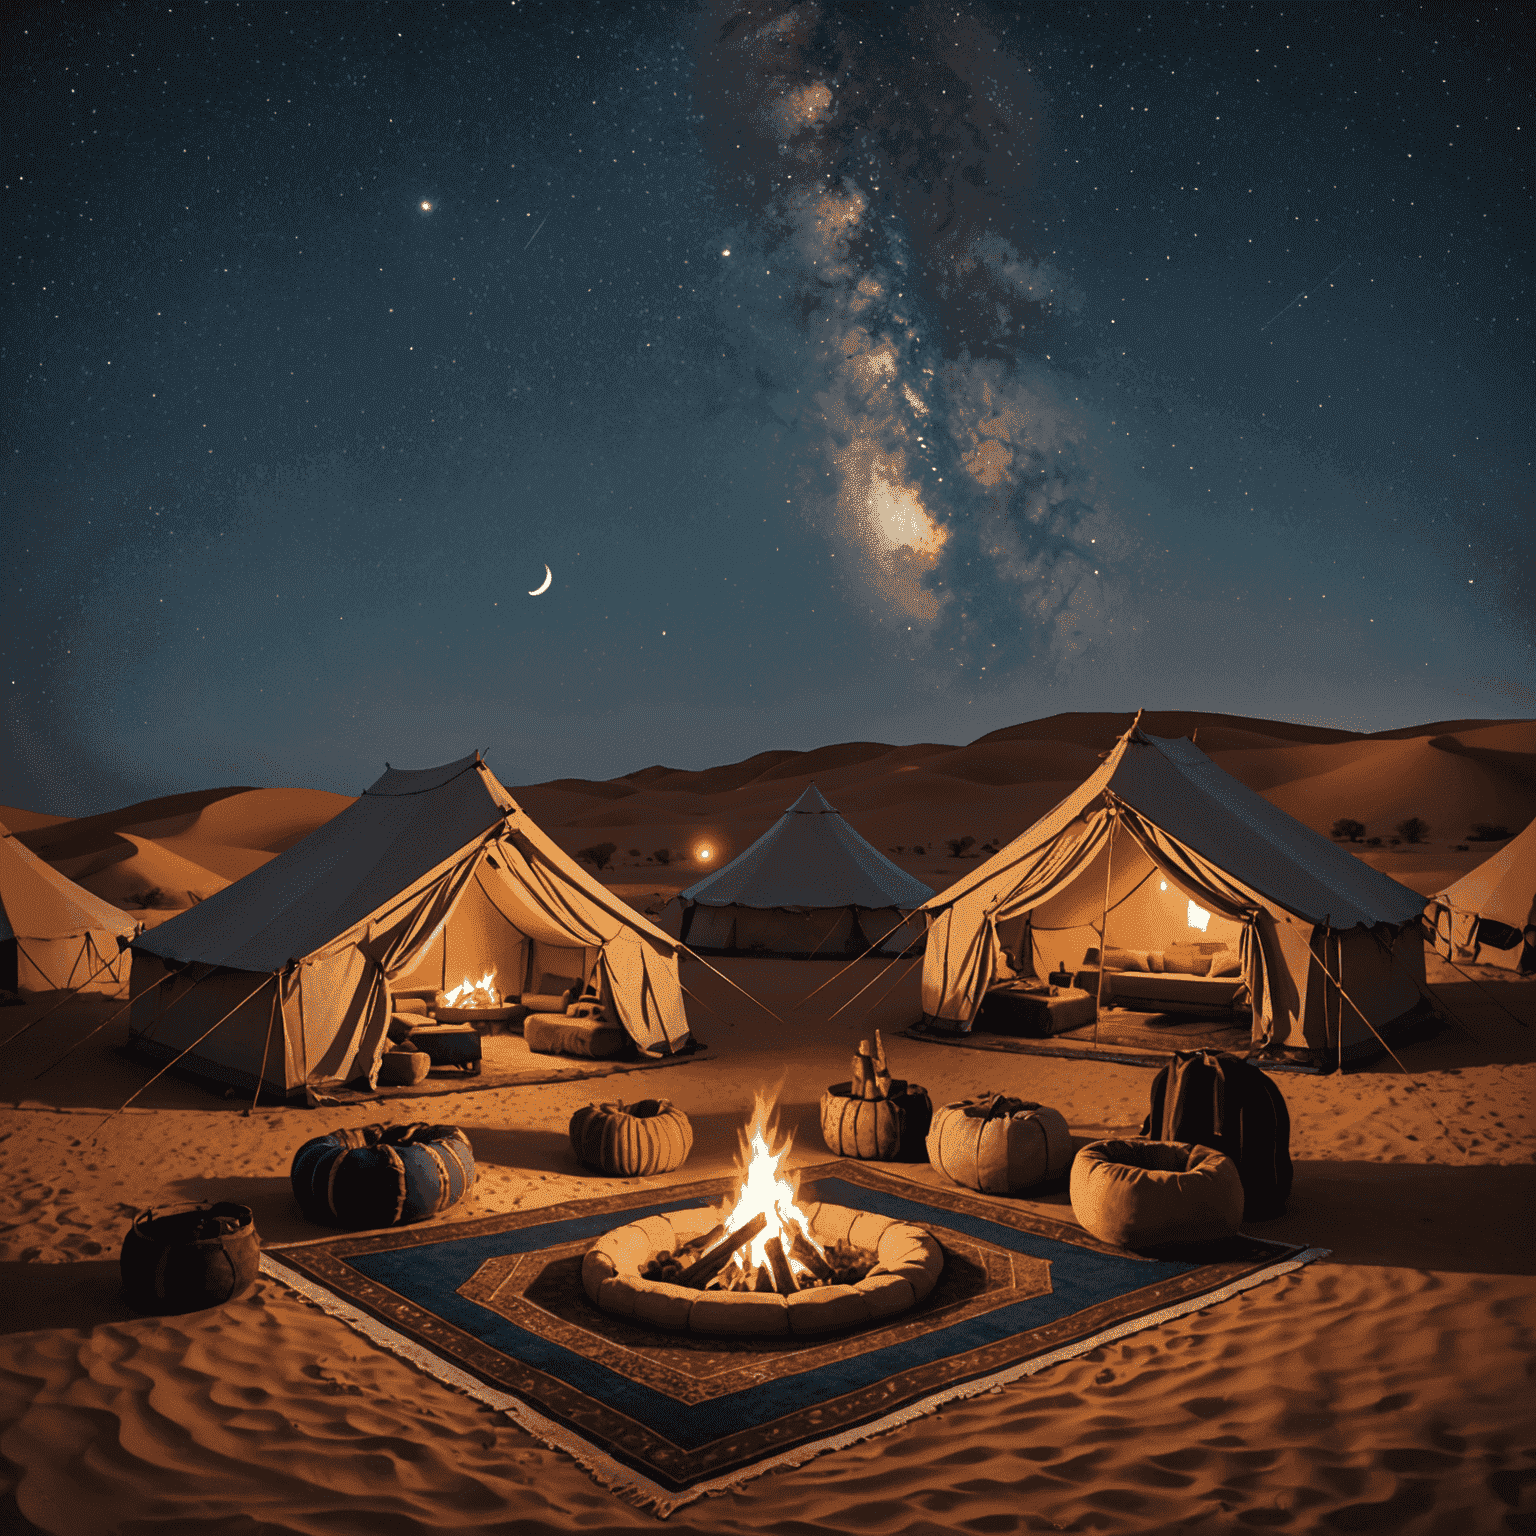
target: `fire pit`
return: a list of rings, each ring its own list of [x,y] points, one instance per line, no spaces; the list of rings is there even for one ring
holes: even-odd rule
[[[777,1174],[791,1141],[771,1152],[767,1107],[759,1097],[751,1134],[743,1136],[746,1166],[738,1197],[727,1211],[699,1207],[646,1218],[603,1235],[585,1254],[581,1277],[588,1297],[601,1308],[663,1329],[714,1334],[807,1335],[860,1326],[907,1311],[931,1291],[943,1268],[942,1249],[927,1229],[876,1214],[818,1202],[798,1206],[794,1185]]]
[[[519,1011],[515,1004],[505,1005],[500,993],[494,986],[496,970],[489,970],[478,982],[467,978],[455,989],[436,992],[433,1016],[441,1023],[500,1023],[513,1018]]]

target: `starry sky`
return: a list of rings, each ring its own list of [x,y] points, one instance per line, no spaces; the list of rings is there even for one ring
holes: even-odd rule
[[[10,7],[1,49],[0,497],[4,720],[0,802],[70,815],[209,784],[303,785],[355,793],[381,772],[483,751],[506,784],[709,764],[847,739],[957,742],[1063,709],[1202,708],[1373,731],[1442,718],[1536,716],[1536,555],[1532,487],[1532,9],[1521,5],[891,4],[252,4]]]

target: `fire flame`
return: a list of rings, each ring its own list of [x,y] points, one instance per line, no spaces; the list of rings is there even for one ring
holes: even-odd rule
[[[443,994],[445,1006],[461,1008],[495,1008],[501,1006],[501,997],[493,985],[496,974],[495,969],[487,971],[477,982],[466,978],[459,986]]]
[[[735,1232],[762,1213],[766,1218],[765,1227],[751,1243],[734,1255],[721,1277],[752,1289],[760,1274],[772,1275],[766,1249],[770,1240],[778,1236],[792,1273],[798,1277],[812,1274],[808,1267],[790,1254],[797,1232],[821,1255],[824,1251],[811,1235],[808,1218],[795,1202],[796,1186],[779,1175],[779,1167],[793,1145],[792,1133],[774,1152],[770,1143],[777,1130],[773,1103],[758,1091],[750,1131],[742,1134],[742,1151],[746,1166],[739,1195],[724,1223],[727,1232]]]

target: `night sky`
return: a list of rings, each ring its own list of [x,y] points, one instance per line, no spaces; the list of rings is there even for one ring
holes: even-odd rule
[[[1532,9],[1528,6],[798,4],[211,5],[12,7],[0,50],[4,287],[0,308],[5,802],[68,815],[221,782],[360,791],[384,766],[422,767],[481,748],[506,784],[714,763],[848,739],[956,742],[1062,709],[1198,708],[1371,730],[1447,718],[1536,716],[1536,554],[1532,486]]]

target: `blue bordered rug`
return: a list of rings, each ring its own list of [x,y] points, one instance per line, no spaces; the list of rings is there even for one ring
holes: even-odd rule
[[[604,1485],[663,1516],[692,1499],[893,1428],[956,1398],[973,1395],[1220,1300],[1307,1263],[1327,1251],[1239,1236],[1214,1247],[1149,1258],[1101,1244],[1076,1227],[958,1189],[930,1189],[865,1163],[838,1161],[799,1170],[801,1198],[864,1209],[928,1227],[945,1249],[945,1272],[932,1293],[913,1310],[854,1333],[816,1339],[734,1339],[660,1333],[592,1306],[579,1281],[582,1255],[600,1234],[648,1215],[718,1202],[737,1183],[733,1176],[478,1219],[326,1239],[267,1251],[264,1271],[437,1378],[507,1413],[542,1442],[568,1452]]]

